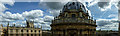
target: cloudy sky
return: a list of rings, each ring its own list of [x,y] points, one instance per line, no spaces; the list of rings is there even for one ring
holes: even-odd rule
[[[118,1],[120,0],[0,0],[0,24],[4,24],[2,25],[6,26],[8,21],[10,22],[10,26],[13,26],[11,25],[16,24],[16,26],[20,26],[20,25],[24,27],[26,23],[25,21],[28,20],[33,20],[35,21],[34,26],[37,27],[41,27],[42,25],[42,29],[46,30],[50,30],[51,28],[50,29],[51,20],[53,20],[55,16],[58,16],[60,12],[60,11],[67,2],[77,1],[83,3],[86,7],[87,10],[89,10],[91,17],[94,17],[92,18],[97,20],[97,26],[98,24],[97,30],[113,30],[117,31],[118,29],[118,20],[117,22],[118,18]]]

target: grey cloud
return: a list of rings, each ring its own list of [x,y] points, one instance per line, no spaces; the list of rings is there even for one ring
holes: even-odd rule
[[[118,24],[119,25],[118,23],[112,23],[114,24],[109,24],[102,26],[97,27],[97,30],[101,30],[99,29],[104,30],[111,30],[118,31],[118,26],[119,28]]]
[[[40,2],[39,6],[40,4],[40,7],[43,7],[44,9],[48,9],[49,13],[53,15],[54,17],[58,15],[59,15],[60,10],[62,9],[65,3],[63,2]]]
[[[117,5],[120,9],[120,0]]]
[[[50,13],[51,14],[55,17],[59,15],[60,14],[60,10],[51,10]]]
[[[65,3],[59,2],[40,2],[40,4],[38,5],[46,7],[49,9],[54,10],[58,10],[62,9],[62,8],[64,4]]]
[[[104,30],[113,30],[117,31],[118,29],[118,20],[109,20],[105,19],[107,20],[97,20],[97,24],[96,22],[97,26],[97,30],[101,30],[99,29]]]
[[[109,2],[98,2],[98,5],[100,8],[104,8],[105,10],[105,7],[109,6]]]
[[[40,18],[38,17],[43,16],[43,11],[41,10],[30,10],[32,11],[27,12],[29,11],[26,11],[22,13],[23,17],[25,17],[27,19],[31,19]]]
[[[118,21],[116,20],[99,20],[98,22],[97,20],[97,25],[100,26],[108,25],[109,24],[110,25],[114,23],[118,23]]]

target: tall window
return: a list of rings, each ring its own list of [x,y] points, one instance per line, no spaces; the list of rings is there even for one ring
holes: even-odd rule
[[[36,33],[36,30],[35,31]]]
[[[30,35],[33,36],[33,34]]]
[[[76,17],[76,15],[74,14],[72,14],[72,17]]]
[[[23,36],[24,36],[24,34],[20,34]]]
[[[33,30],[30,31],[33,32]]]
[[[20,31],[23,32],[23,29]]]
[[[29,34],[26,35],[29,36]]]
[[[16,36],[19,36],[17,33]]]
[[[16,32],[18,32],[18,29],[16,29]]]
[[[13,29],[10,29],[10,32],[13,32]]]
[[[26,31],[29,32],[29,30]]]
[[[40,29],[39,32],[40,34]]]

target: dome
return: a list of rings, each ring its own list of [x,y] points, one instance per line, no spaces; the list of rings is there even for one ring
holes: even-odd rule
[[[65,5],[64,6],[62,10],[63,12],[67,10],[74,9],[79,10],[80,9],[85,12],[86,12],[85,6],[80,2],[69,2]]]

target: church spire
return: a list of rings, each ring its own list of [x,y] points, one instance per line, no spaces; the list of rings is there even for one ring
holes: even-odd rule
[[[9,26],[9,20],[7,26],[8,28]]]

